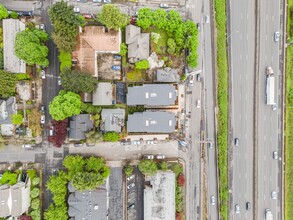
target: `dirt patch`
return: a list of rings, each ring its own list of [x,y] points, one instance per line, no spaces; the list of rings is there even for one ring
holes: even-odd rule
[[[121,70],[114,70],[113,71],[112,66],[119,66],[121,69],[121,60],[114,59],[114,58],[113,54],[98,54],[97,57],[98,78],[100,80],[121,80]]]

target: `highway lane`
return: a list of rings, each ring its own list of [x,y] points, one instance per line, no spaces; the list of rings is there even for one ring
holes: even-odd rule
[[[275,100],[278,106],[280,101],[279,98],[279,74],[280,76],[279,67],[279,43],[273,41],[274,32],[280,30],[280,0],[267,2],[269,1],[260,0],[260,42],[259,65],[259,80],[258,121],[258,190],[257,199],[258,197],[257,212],[257,219],[263,218],[266,208],[270,208],[275,219],[281,219],[280,208],[280,199],[281,189],[278,181],[281,174],[279,164],[279,162],[273,159],[273,151],[279,150],[279,156],[281,147],[279,140],[281,139],[280,128],[280,123],[278,119],[281,109],[277,108],[276,112],[272,110],[272,107],[265,104],[265,97],[266,81],[265,70],[267,66],[271,66],[273,68],[275,75]],[[277,191],[278,195],[278,199],[274,201],[271,197],[271,190]]]
[[[238,0],[236,1],[230,1],[230,32],[227,37],[231,47],[230,61],[231,65],[232,99],[231,113],[232,139],[230,145],[231,145],[228,153],[230,158],[232,158],[232,187],[230,190],[230,199],[231,203],[230,210],[230,219],[253,219],[253,210],[246,211],[246,203],[250,202],[253,208],[253,128],[253,113],[254,91],[254,81],[255,27],[255,4],[253,0],[244,1]],[[235,213],[235,206],[237,203],[240,207],[240,213]],[[234,139],[239,138],[239,146],[234,146]]]
[[[219,207],[218,198],[217,163],[216,157],[217,157],[216,145],[215,126],[215,95],[214,74],[212,54],[213,49],[212,46],[211,24],[213,21],[213,15],[211,15],[210,6],[210,2],[205,0],[204,5],[204,20],[202,21],[203,25],[203,53],[203,70],[201,75],[204,80],[203,83],[205,91],[205,105],[206,127],[206,140],[212,141],[213,148],[208,148],[206,144],[205,147],[207,158],[207,211],[208,219],[215,220],[219,219]],[[215,196],[215,205],[211,205],[211,196]],[[205,16],[209,16],[209,23],[206,23]]]

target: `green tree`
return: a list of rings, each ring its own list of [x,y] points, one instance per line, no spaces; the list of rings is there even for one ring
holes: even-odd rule
[[[18,12],[13,11],[10,13],[10,16],[12,19],[16,19],[20,16],[16,13]]]
[[[82,103],[79,95],[75,93],[71,92],[67,92],[63,90],[61,90],[58,96],[54,97],[53,101],[50,102],[49,107],[49,111],[53,119],[57,121],[63,120],[74,115],[76,115],[80,114],[81,110],[81,103]]]
[[[49,208],[45,211],[44,215],[44,219],[47,220],[66,220],[68,219],[67,208],[65,204],[64,204],[60,206],[55,206],[52,204],[50,204]]]
[[[70,181],[73,177],[75,175],[80,172],[82,172],[84,171],[84,167],[86,163],[82,156],[78,155],[69,155],[64,158],[63,163],[64,167],[66,167],[68,171],[68,178]]]
[[[58,172],[58,176],[52,175],[46,185],[47,190],[50,190],[53,195],[53,200],[56,205],[62,205],[66,201],[67,187],[68,181],[66,172],[60,171]]]
[[[146,29],[153,25],[153,11],[149,8],[141,8],[140,10],[139,8],[138,14],[137,25],[143,29]]]
[[[149,64],[148,60],[142,60],[135,63],[135,68],[140,70],[144,70],[149,69]]]
[[[86,164],[85,168],[87,172],[96,172],[96,173],[100,172],[103,167],[105,166],[105,162],[103,158],[99,157],[97,157],[91,156],[90,158],[86,159]]]
[[[168,21],[167,16],[168,15],[166,11],[163,9],[160,8],[156,10],[152,13],[153,17],[153,21],[154,25],[155,26],[160,29],[165,29],[166,26]]]
[[[60,53],[58,57],[60,62],[60,71],[62,72],[66,69],[71,69],[72,65],[72,61],[71,54],[70,52],[60,51]]]
[[[15,89],[17,81],[15,74],[9,72],[3,71],[5,70],[0,70],[0,93],[1,97],[6,98],[8,98],[10,96],[15,95]]]
[[[111,29],[115,30],[119,30],[120,28],[124,28],[128,23],[129,25],[130,20],[129,16],[126,14],[121,13],[119,8],[114,5],[110,4],[106,4],[108,5],[103,5],[102,12],[97,15],[97,19],[104,25],[108,28]]]
[[[1,179],[0,180],[0,184],[2,185],[4,184],[13,185],[17,183],[17,174],[15,173],[10,172],[12,171],[5,171]]]
[[[168,45],[167,52],[172,55],[175,53],[176,48],[176,44],[174,39],[173,38],[169,38],[167,41],[167,47]]]
[[[175,173],[176,179],[178,178],[179,174],[183,172],[183,170],[182,166],[178,163],[174,163],[171,168],[174,173]]]
[[[39,192],[40,192],[39,188],[36,188],[36,187],[32,189],[30,193],[31,198],[35,198],[39,196]]]
[[[37,64],[45,67],[49,65],[49,62],[47,58],[48,54],[48,48],[42,44],[48,39],[48,35],[43,31],[36,29],[32,31],[28,29],[27,29],[16,34],[15,45],[14,47],[16,56],[21,59],[25,61],[28,65],[32,65]]]
[[[88,73],[75,71],[76,70],[65,69],[61,74],[62,84],[63,88],[68,91],[71,91],[76,93],[83,92],[89,93],[93,92],[96,88],[96,87],[98,80]]]
[[[89,114],[96,114],[101,112],[101,107],[99,106],[95,106],[89,103],[82,103],[81,107],[81,111]]]
[[[104,135],[104,141],[113,142],[115,142],[119,140],[119,136],[118,133],[114,132],[106,132]]]
[[[99,142],[103,141],[103,135],[99,132],[94,130],[92,131],[88,131],[90,132],[86,133],[86,143],[91,144],[96,144],[96,142]]]
[[[75,46],[77,34],[78,34],[77,30],[78,26],[82,25],[83,21],[81,20],[80,16],[76,15],[73,10],[74,6],[69,6],[66,2],[62,1],[56,3],[52,6],[49,8],[48,12],[51,22],[54,26],[54,30],[51,36],[56,45],[60,51],[71,52]]]
[[[20,114],[13,114],[11,115],[12,119],[12,124],[17,125],[19,125],[23,123],[23,116]]]
[[[122,56],[126,56],[128,49],[127,50],[127,46],[123,41],[120,45],[120,50],[119,54]]]
[[[128,177],[132,175],[133,171],[133,166],[132,166],[128,164],[125,166],[124,167],[124,171],[126,176]]]
[[[0,5],[0,20],[3,19],[7,18],[9,15],[9,14],[6,8],[1,4]]]
[[[74,188],[80,191],[89,190],[96,188],[104,183],[105,178],[99,173],[85,172],[80,172],[75,175],[72,180],[72,184]]]
[[[151,175],[151,176],[155,175],[158,169],[157,164],[152,160],[144,159],[139,162],[138,167],[141,172],[146,175]]]

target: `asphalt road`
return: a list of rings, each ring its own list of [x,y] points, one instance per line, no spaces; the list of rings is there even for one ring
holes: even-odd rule
[[[254,124],[253,119],[254,94],[255,52],[255,1],[249,0],[245,1],[241,1],[230,1],[230,32],[226,38],[230,41],[231,61],[230,59],[231,67],[232,97],[231,116],[232,138],[228,155],[232,160],[233,176],[232,189],[230,189],[230,197],[231,201],[230,212],[230,219],[253,219],[253,137],[253,128]],[[245,202],[250,202],[252,205],[252,209],[246,212]],[[240,213],[236,215],[235,210],[236,203],[240,206]],[[234,146],[234,138],[239,138],[239,147]]]
[[[281,150],[281,132],[280,134],[281,128],[280,121],[278,120],[281,113],[279,95],[280,97],[279,79],[280,73],[279,68],[280,43],[274,42],[274,32],[280,30],[280,0],[270,1],[260,0],[260,36],[259,75],[259,85],[258,116],[258,173],[258,185],[257,196],[258,200],[257,209],[257,215],[256,219],[261,219],[264,215],[265,209],[267,208],[271,209],[274,219],[281,219],[280,208],[280,196],[281,194],[280,181],[281,176],[280,163],[272,158],[273,151],[278,151],[280,156]],[[266,66],[270,66],[273,68],[275,75],[275,100],[278,107],[276,111],[273,111],[271,106],[265,105],[265,88],[266,84],[265,73]],[[278,193],[278,199],[276,200],[271,199],[271,193],[272,189]],[[283,0],[281,4],[285,4]],[[280,32],[282,37],[283,32]]]

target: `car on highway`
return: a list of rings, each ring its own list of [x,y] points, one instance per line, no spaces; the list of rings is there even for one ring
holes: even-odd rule
[[[46,78],[45,70],[41,70],[41,78],[44,79]]]
[[[200,100],[196,100],[196,108],[200,108],[201,106],[201,101]]]
[[[234,144],[235,146],[239,146],[239,139],[237,138],[234,139]]]
[[[128,185],[127,188],[129,190],[135,187],[135,183],[132,183]]]
[[[62,85],[61,78],[62,77],[58,77],[57,79],[59,87],[60,86]]]
[[[45,115],[43,115],[45,114],[41,115],[41,124],[45,124]]]
[[[210,20],[208,15],[206,15],[205,18],[205,23],[209,23]]]
[[[237,204],[235,206],[235,213],[238,214],[240,213],[240,206],[241,205]]]
[[[161,7],[159,8],[169,8],[169,5],[165,3],[161,3],[159,6]]]
[[[165,159],[165,155],[163,154],[160,154],[156,155],[156,157],[157,160],[161,160]]]
[[[213,142],[211,141],[207,143],[208,148],[213,148]]]
[[[280,37],[280,34],[277,30],[274,34],[274,41],[277,42],[278,42]]]
[[[273,190],[272,192],[271,190],[271,198],[275,200],[277,199],[277,192]]]
[[[273,159],[278,160],[278,153],[279,152],[275,151],[273,153]]]
[[[247,211],[251,209],[251,203],[250,202],[246,202],[246,209]]]
[[[154,155],[143,155],[143,158],[146,159],[150,159],[150,160],[154,159]]]
[[[120,65],[113,65],[111,68],[112,70],[117,71],[121,70],[121,69]]]
[[[129,209],[134,209],[135,208],[135,204],[133,203],[129,205],[128,208]]]
[[[45,30],[45,24],[40,24],[40,30],[46,31]]]
[[[215,206],[214,205],[216,204],[215,197],[216,196],[211,196],[210,199],[211,205]]]
[[[135,175],[130,175],[132,176],[127,177],[127,181],[130,181],[134,179]]]

